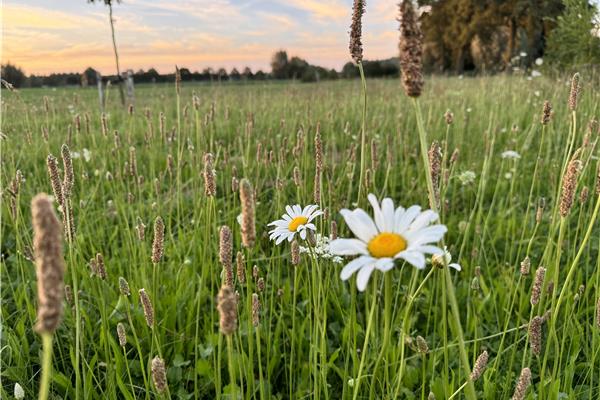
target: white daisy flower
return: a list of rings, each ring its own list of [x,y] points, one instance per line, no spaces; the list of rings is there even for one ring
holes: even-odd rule
[[[307,234],[307,230],[316,231],[316,226],[310,222],[316,217],[324,213],[318,209],[318,205],[309,205],[302,209],[300,205],[297,204],[292,206],[286,206],[286,214],[284,214],[280,220],[277,220],[268,224],[270,226],[275,226],[275,228],[269,232],[271,240],[276,240],[276,246],[286,239],[291,242],[297,232],[302,239],[306,239]]]
[[[374,210],[374,220],[363,210],[358,208],[353,211],[344,208],[341,213],[350,229],[357,238],[353,239],[336,239],[330,243],[330,251],[334,254],[347,256],[354,255],[359,256],[347,264],[340,273],[341,280],[346,280],[353,274],[358,271],[357,280],[357,289],[364,292],[371,274],[376,269],[383,272],[391,270],[394,266],[394,259],[401,259],[405,261],[419,269],[425,268],[425,254],[442,254],[443,250],[432,244],[439,241],[448,229],[442,224],[430,225],[438,220],[438,214],[431,210],[422,211],[420,206],[412,206],[407,209],[401,207],[395,208],[392,199],[388,198],[383,199],[381,206],[374,194],[369,194],[368,199]]]
[[[444,246],[444,250],[443,254],[432,255],[431,260],[432,264],[441,268],[445,265],[458,271],[461,271],[461,266],[457,263],[452,263],[452,256],[448,250],[446,246]]]

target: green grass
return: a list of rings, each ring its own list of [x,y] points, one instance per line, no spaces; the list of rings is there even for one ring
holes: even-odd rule
[[[343,265],[304,253],[298,268],[291,265],[289,243],[276,246],[268,240],[267,223],[279,218],[287,204],[313,204],[315,129],[320,122],[325,164],[320,204],[329,216],[318,220],[318,231],[328,236],[332,219],[338,223],[340,237],[352,236],[338,210],[355,207],[359,189],[362,98],[359,80],[316,84],[182,85],[179,114],[174,85],[137,86],[135,112],[131,118],[118,104],[118,91],[110,89],[107,111],[108,133],[103,135],[96,91],[92,89],[23,90],[17,94],[4,91],[2,101],[2,307],[2,398],[10,398],[16,381],[24,387],[27,398],[36,398],[41,374],[42,338],[33,331],[36,315],[36,268],[29,258],[32,240],[30,201],[37,192],[52,193],[45,162],[48,153],[59,157],[63,142],[82,156],[74,160],[75,180],[72,199],[77,234],[72,247],[65,244],[66,284],[79,288],[80,352],[76,358],[76,308],[65,302],[64,320],[55,335],[51,398],[158,399],[150,374],[151,359],[160,354],[165,361],[171,398],[212,398],[427,399],[430,392],[445,400],[467,381],[466,371],[484,349],[491,355],[486,371],[473,385],[478,399],[510,399],[522,367],[530,367],[533,376],[527,399],[596,399],[600,397],[600,330],[595,320],[596,302],[600,295],[600,225],[597,221],[598,128],[594,127],[580,156],[582,164],[574,205],[565,219],[557,215],[563,165],[583,143],[589,121],[600,115],[600,92],[583,75],[580,100],[575,114],[567,109],[569,87],[563,81],[514,77],[429,78],[419,102],[427,144],[438,139],[443,149],[441,220],[449,229],[444,241],[463,271],[450,270],[451,283],[443,269],[429,266],[422,271],[400,263],[386,275],[375,271],[364,294],[356,291],[355,276],[345,283],[338,277]],[[396,80],[367,80],[365,179],[358,205],[372,214],[365,193],[392,197],[397,205],[430,204],[414,106]],[[221,283],[218,243],[220,226],[228,225],[234,233],[234,251],[244,254],[247,284],[234,283],[239,295],[238,330],[231,338],[220,334],[216,299]],[[233,174],[249,179],[256,191],[257,242],[246,250],[241,246],[239,193],[231,191]],[[527,325],[532,317],[555,308],[559,307],[544,324],[541,356],[531,354]],[[151,261],[153,222],[158,215],[166,221],[164,258],[155,266]],[[204,194],[203,157],[206,151],[214,154],[218,195],[211,199]],[[554,283],[553,295],[545,290],[539,305],[532,307],[529,300],[536,267],[547,267],[545,286]],[[144,287],[153,301],[156,322],[152,330],[146,324],[137,292]],[[99,252],[105,257],[107,280],[90,275],[89,260]],[[449,289],[454,289],[464,340],[460,342],[452,313]],[[544,129],[539,121],[545,98],[554,105],[554,118]],[[261,304],[260,325],[252,327],[251,296],[257,291]],[[25,179],[16,198],[6,189],[19,168]],[[138,178],[130,177],[124,165],[130,158],[130,146],[135,147]],[[128,344],[120,348],[115,330],[119,321],[126,326]],[[518,266],[527,255],[531,260],[531,275],[521,276]],[[132,295],[120,296],[118,277],[127,279]],[[429,353],[419,353],[414,343],[419,335],[428,342]],[[251,272],[255,264],[266,284],[260,292]],[[139,240],[135,229],[139,217],[146,226],[144,241]],[[541,220],[536,224],[536,209],[541,197],[546,205]],[[521,159],[502,159],[502,151],[517,150]],[[447,108],[454,113],[454,124],[447,126],[443,119]],[[465,348],[470,366],[460,364],[460,344]],[[476,173],[472,184],[461,180],[467,170]],[[292,177],[297,166],[302,183],[296,187]],[[588,186],[590,198],[581,203],[579,195]],[[200,98],[198,111],[192,105],[192,91]],[[81,131],[75,129],[74,116],[81,117]],[[160,132],[160,112],[165,114],[164,131]],[[16,203],[16,217],[11,214],[12,198]],[[174,169],[168,170],[168,157],[173,157]],[[45,111],[43,96],[48,97],[49,111]],[[459,158],[449,160],[456,147]],[[84,161],[83,148],[92,154]],[[367,346],[364,338],[371,323]],[[48,128],[48,142],[41,134]]]

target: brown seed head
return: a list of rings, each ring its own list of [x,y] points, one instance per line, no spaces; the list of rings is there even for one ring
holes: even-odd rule
[[[154,325],[154,310],[150,298],[143,287],[139,292],[140,301],[143,309],[144,315],[147,325],[152,329]]]
[[[158,393],[165,393],[168,389],[167,379],[165,365],[163,360],[157,356],[152,359],[151,367],[153,383]]]
[[[252,296],[252,318],[253,326],[257,327],[260,323],[260,309],[261,307],[259,297],[257,293],[253,293]]]
[[[99,277],[104,280],[107,276],[106,269],[104,262],[104,260],[102,254],[98,253],[97,252],[96,259],[96,270],[98,277]]]
[[[220,230],[219,251],[219,259],[225,273],[225,285],[232,287],[233,285],[233,268],[232,264],[233,250],[233,245],[232,232],[228,226],[222,226]]]
[[[411,0],[403,0],[399,5],[400,38],[399,43],[399,56],[402,82],[406,94],[411,97],[416,97],[420,96],[424,84],[422,72],[422,42],[423,36],[419,24],[418,19]]]
[[[541,122],[543,125],[547,125],[549,123],[552,116],[552,107],[551,103],[547,100],[545,100],[543,106],[543,110],[542,115]]]
[[[256,239],[255,216],[255,205],[254,192],[252,186],[248,180],[244,178],[240,183],[240,197],[242,213],[241,229],[242,237],[242,243],[244,247],[253,247]]]
[[[571,111],[573,111],[576,109],[580,90],[580,85],[579,83],[580,77],[579,73],[575,73],[572,78],[571,83],[571,87],[568,102],[568,106]]]
[[[38,293],[38,306],[37,321],[35,329],[38,333],[53,333],[60,323],[62,316],[62,303],[64,295],[64,275],[65,267],[62,252],[61,229],[60,223],[55,214],[49,197],[42,192],[34,197],[31,204],[33,229],[34,233],[33,243],[35,258]]]
[[[220,315],[220,329],[223,334],[230,335],[237,329],[237,302],[235,294],[229,286],[222,286],[218,296],[218,303],[217,307]]]
[[[56,158],[52,155],[48,155],[47,160],[47,166],[50,179],[54,195],[57,202],[61,207],[64,205],[64,201],[62,184],[60,179],[59,174]]]
[[[487,365],[488,359],[488,355],[487,351],[483,351],[478,357],[475,363],[472,371],[470,375],[470,380],[472,381],[476,381],[482,374],[484,372]]]
[[[440,202],[440,180],[441,174],[442,154],[441,147],[437,141],[434,141],[431,145],[428,154],[430,170],[432,180],[434,189],[435,200],[436,204],[431,204],[431,209],[438,209]]]
[[[215,172],[214,174],[213,164],[214,158],[211,153],[206,153],[204,156],[204,169],[203,174],[205,186],[205,194],[210,197],[216,196]]]
[[[127,343],[126,332],[125,328],[123,324],[119,322],[117,325],[117,335],[120,347],[125,347]]]
[[[66,199],[70,198],[74,180],[74,175],[72,161],[70,152],[69,147],[64,143],[61,148],[61,155],[63,162],[64,173],[63,188],[63,195]]]
[[[544,281],[546,269],[540,266],[536,271],[536,272],[531,292],[530,303],[533,305],[537,305],[539,302],[542,289]]]
[[[454,115],[449,109],[445,112],[444,117],[445,121],[447,125],[451,125],[453,123]]]
[[[164,251],[164,223],[161,217],[159,216],[155,218],[154,227],[154,236],[152,250],[152,255],[151,259],[154,264],[159,263],[163,255]]]
[[[530,340],[532,354],[539,356],[541,352],[542,342],[542,325],[544,321],[543,317],[535,316],[531,321],[529,325],[529,342]]]
[[[363,52],[361,39],[362,33],[362,17],[365,11],[365,0],[354,0],[353,7],[352,20],[350,28],[350,34],[349,49],[352,59],[357,63],[362,62]]]
[[[511,400],[524,400],[526,393],[531,381],[531,372],[529,368],[525,367],[521,372],[520,376],[516,385],[514,393]]]
[[[246,282],[246,278],[245,261],[243,253],[240,251],[237,252],[236,261],[236,273],[238,281],[240,284],[244,284]]]
[[[291,262],[293,266],[295,266],[299,265],[300,261],[300,256],[299,245],[297,241],[298,240],[293,240],[291,244]]]
[[[124,277],[119,277],[118,283],[119,281],[119,287],[120,293],[121,295],[126,297],[130,295],[130,289],[129,285],[127,281]]]
[[[575,158],[575,155],[568,164],[567,169],[563,178],[561,195],[560,202],[560,214],[562,217],[566,217],[572,207],[577,184],[577,180],[582,167],[581,161]]]
[[[132,146],[129,149],[129,171],[130,176],[137,176],[138,172],[137,169],[136,148]]]
[[[421,336],[419,334],[416,339],[417,348],[418,352],[425,354],[429,352],[429,349],[427,341]]]
[[[333,240],[337,239],[337,222],[334,220],[332,220],[330,226],[330,239]]]
[[[521,275],[529,275],[530,271],[530,268],[531,264],[529,256],[526,256],[523,260],[520,265],[520,271]]]

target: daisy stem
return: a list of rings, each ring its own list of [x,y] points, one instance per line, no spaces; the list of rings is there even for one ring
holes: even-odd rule
[[[358,189],[357,206],[359,203],[361,198],[365,169],[366,157],[365,153],[366,141],[366,122],[367,102],[366,81],[362,64],[362,62],[358,62],[358,68],[360,73],[362,90],[363,98],[362,121],[361,130],[361,140],[360,161],[360,165]]]
[[[454,285],[450,273],[449,268],[445,267],[444,270],[447,293],[454,321],[454,332],[458,340],[460,360],[466,376],[470,376],[471,372],[470,366],[465,346],[458,305],[456,298]],[[435,193],[432,180],[428,157],[427,140],[423,122],[419,103],[416,98],[413,98],[413,105],[415,109],[420,145],[421,153],[423,160],[431,208],[437,212],[435,197]],[[473,383],[470,380],[466,388],[466,397],[469,399],[476,399],[476,395]]]
[[[377,285],[375,281],[372,286],[373,290],[372,297],[371,310],[370,308],[363,346],[361,353],[361,358],[358,373],[356,377],[356,381],[354,383],[354,387],[353,400],[356,400],[358,396],[361,379],[361,376],[365,360],[371,331],[373,323],[374,312],[376,307],[377,302],[377,298],[376,294],[377,290]],[[373,276],[374,281],[377,276]]]

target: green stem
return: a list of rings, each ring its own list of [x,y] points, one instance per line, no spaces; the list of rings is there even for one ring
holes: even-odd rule
[[[464,343],[464,339],[457,300],[456,299],[455,290],[450,273],[449,268],[444,269],[448,297],[454,321],[455,335],[457,336],[459,347],[459,353],[464,372],[466,376],[470,376],[471,371],[466,349]],[[436,205],[435,194],[429,164],[427,144],[427,140],[419,104],[416,98],[413,98],[413,104],[416,113],[421,153],[423,160],[429,196],[430,204],[433,210],[436,211]],[[469,400],[477,399],[473,383],[469,382],[466,388],[466,395]]]
[[[41,378],[39,396],[39,400],[47,400],[49,392],[50,381],[52,365],[52,342],[53,338],[51,333],[47,332],[42,333],[43,348],[42,361],[42,374]]]
[[[361,80],[363,99],[362,119],[361,132],[361,139],[360,162],[359,182],[358,191],[357,204],[361,203],[360,202],[361,196],[365,170],[366,157],[365,153],[366,141],[366,122],[367,102],[366,81],[362,64],[360,61],[358,64]]]

